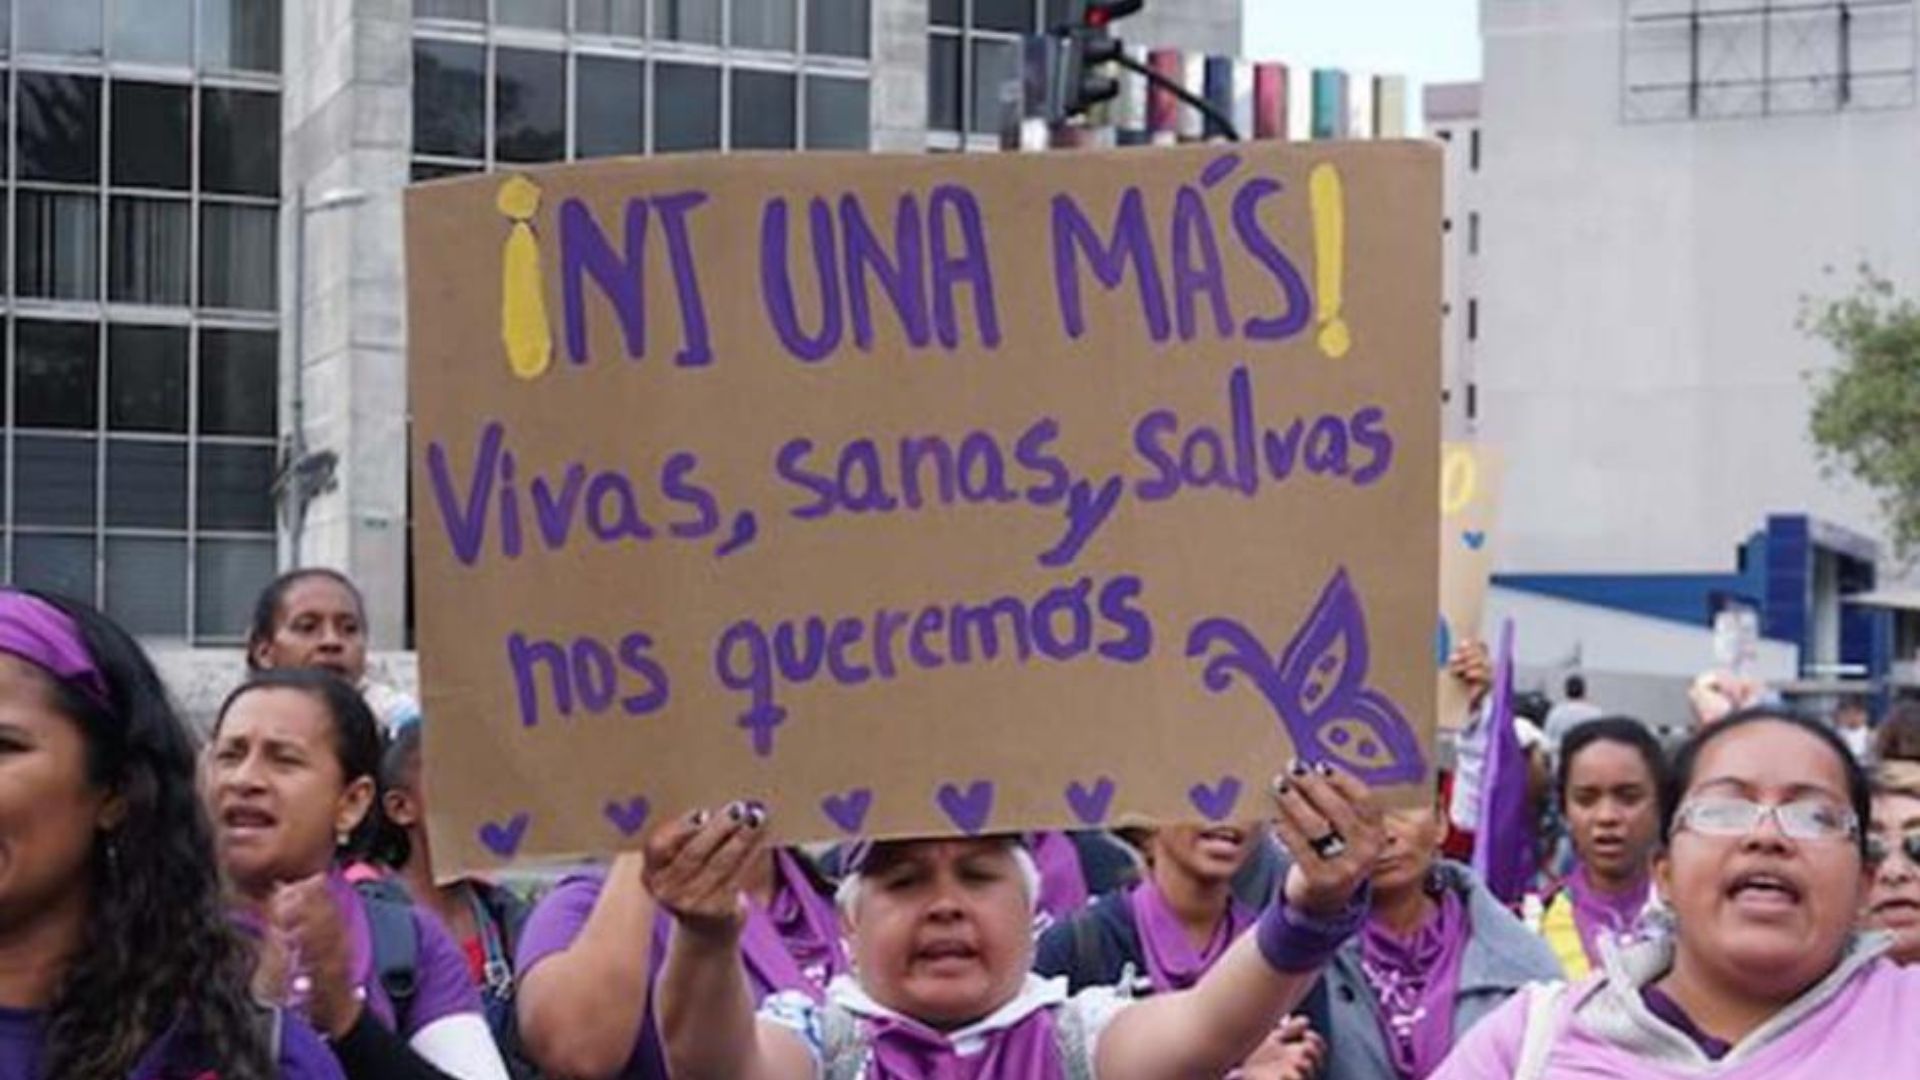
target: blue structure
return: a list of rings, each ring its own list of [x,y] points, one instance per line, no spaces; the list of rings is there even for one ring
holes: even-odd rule
[[[1871,591],[1876,585],[1878,546],[1868,538],[1804,514],[1774,514],[1738,550],[1735,570],[1725,573],[1562,574],[1503,574],[1493,578],[1496,585],[1698,627],[1711,627],[1715,614],[1731,604],[1745,604],[1759,612],[1763,637],[1799,646],[1802,678],[1831,677],[1840,672],[1877,683],[1887,678],[1894,656],[1893,612],[1845,603],[1845,596]]]

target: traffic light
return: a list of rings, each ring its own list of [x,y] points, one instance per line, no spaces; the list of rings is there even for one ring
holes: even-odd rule
[[[1052,30],[1066,40],[1063,81],[1066,92],[1062,110],[1063,118],[1081,117],[1092,107],[1115,97],[1119,91],[1119,80],[1098,70],[1122,55],[1123,43],[1111,34],[1112,23],[1141,11],[1146,0],[1068,0],[1064,17]]]

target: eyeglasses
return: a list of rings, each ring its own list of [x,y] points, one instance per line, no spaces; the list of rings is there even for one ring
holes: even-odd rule
[[[1831,840],[1848,839],[1858,835],[1859,822],[1856,814],[1824,800],[1805,799],[1783,804],[1762,804],[1745,798],[1714,796],[1689,800],[1681,806],[1676,816],[1676,828],[1688,828],[1702,835],[1727,837],[1749,835],[1770,815],[1784,835],[1797,840]]]
[[[1897,847],[1911,864],[1920,865],[1920,832],[1904,834],[1896,844],[1880,836],[1869,835],[1866,841],[1867,860],[1876,865],[1885,861]]]

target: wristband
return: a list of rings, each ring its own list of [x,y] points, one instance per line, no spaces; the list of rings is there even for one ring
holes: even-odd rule
[[[1256,929],[1256,940],[1261,954],[1269,966],[1280,973],[1295,974],[1310,972],[1324,965],[1365,921],[1370,907],[1370,886],[1364,883],[1338,914],[1324,918],[1296,911],[1280,896],[1263,910]]]

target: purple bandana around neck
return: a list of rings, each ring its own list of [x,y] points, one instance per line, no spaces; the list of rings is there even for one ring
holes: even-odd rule
[[[1230,901],[1224,918],[1218,922],[1204,950],[1196,950],[1184,926],[1173,911],[1155,882],[1149,878],[1130,889],[1128,902],[1141,946],[1141,951],[1154,993],[1166,993],[1187,989],[1196,983],[1254,921],[1254,914],[1236,901]]]
[[[0,652],[9,653],[36,665],[60,681],[75,687],[111,713],[111,698],[105,680],[87,647],[75,620],[49,603],[22,591],[0,589]]]
[[[1609,894],[1596,890],[1588,880],[1583,866],[1577,866],[1564,882],[1572,907],[1575,926],[1589,964],[1598,967],[1602,962],[1600,948],[1603,938],[1630,936],[1647,904],[1651,893],[1651,876],[1643,875],[1632,888],[1618,894]]]
[[[1051,1009],[1041,1006],[1009,1026],[984,1034],[985,1047],[978,1053],[962,1056],[946,1036],[910,1019],[897,1017],[869,1018],[865,1022],[872,1053],[865,1080],[1065,1080]]]
[[[1457,892],[1446,888],[1437,899],[1437,913],[1409,937],[1399,937],[1377,919],[1370,919],[1362,933],[1362,968],[1377,1000],[1377,1016],[1397,1075],[1404,1080],[1417,1080],[1433,1072],[1451,1049],[1454,1005],[1458,987],[1461,963],[1470,931],[1468,916]]]
[[[838,929],[838,918],[830,902],[816,890],[811,879],[791,852],[775,851],[775,880],[771,902],[765,907],[752,903],[742,941],[742,951],[757,1000],[787,989],[805,993],[817,1002],[823,1000],[824,988],[836,976],[849,969]]]
[[[1077,848],[1070,836],[1063,832],[1052,831],[1028,834],[1027,843],[1040,875],[1041,887],[1036,911],[1051,921],[1062,921],[1076,913],[1088,903],[1089,894]]]

